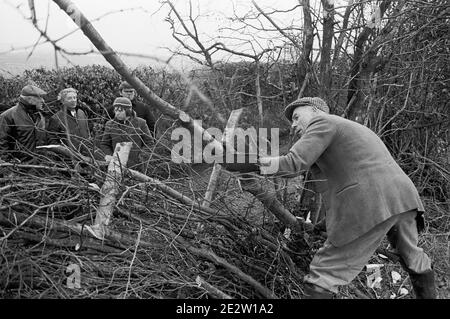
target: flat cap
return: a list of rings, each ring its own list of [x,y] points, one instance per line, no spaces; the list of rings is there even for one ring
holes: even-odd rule
[[[119,87],[119,90],[128,89],[134,89],[128,82],[124,81],[122,81]]]
[[[127,107],[131,108],[132,107],[132,103],[128,98],[124,97],[119,97],[115,99],[113,103],[113,106],[118,106]]]
[[[314,106],[318,109],[326,113],[329,113],[329,108],[324,100],[318,97],[304,97],[294,101],[285,107],[284,112],[284,113],[286,117],[290,122],[292,119],[292,115],[295,109],[300,106]]]
[[[41,97],[47,94],[48,93],[38,87],[33,85],[26,85],[26,86],[22,88],[21,93],[20,95],[23,97]]]

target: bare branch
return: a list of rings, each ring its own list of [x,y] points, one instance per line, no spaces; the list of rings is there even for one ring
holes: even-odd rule
[[[212,58],[210,53],[203,45],[198,36],[197,30],[195,26],[195,24],[191,15],[191,21],[194,25],[194,33],[191,32],[180,15],[171,1],[167,1],[164,3],[167,3],[171,8],[171,9],[177,17],[181,25],[187,34],[196,44],[199,47],[200,51],[193,50],[193,49],[188,47],[181,39],[177,38],[176,38],[178,42],[179,42],[187,49],[192,52],[197,53],[202,53],[204,56],[208,65],[212,67],[213,65]],[[173,23],[171,23],[174,31],[175,33],[175,28]]]
[[[264,13],[264,11],[258,6],[254,0],[252,0],[252,2],[255,7],[271,24],[285,37],[290,40],[292,44],[300,50],[301,49],[298,43],[295,38],[294,38],[289,35],[282,29],[273,21],[268,14]]]

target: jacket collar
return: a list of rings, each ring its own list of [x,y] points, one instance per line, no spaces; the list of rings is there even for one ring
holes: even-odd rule
[[[63,107],[62,111],[64,112],[64,110],[66,114],[70,116],[72,116],[71,110],[70,112],[69,109],[66,108],[65,110]],[[79,108],[77,107],[73,110],[75,111],[75,115],[79,114],[78,113]]]
[[[26,108],[23,103],[19,102],[17,104],[17,108],[20,112],[24,114],[25,115],[21,115],[24,116],[28,117],[34,124],[38,119],[42,119],[43,117],[42,113],[38,110],[37,109],[33,112],[28,112]]]

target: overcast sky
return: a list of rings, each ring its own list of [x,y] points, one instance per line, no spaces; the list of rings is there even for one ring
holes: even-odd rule
[[[156,1],[128,0],[76,0],[72,2],[90,19],[94,19],[106,13],[122,9],[126,10],[132,8],[142,8],[149,11],[145,12],[141,9],[112,14],[103,18],[97,22],[93,22],[95,26],[108,43],[116,50],[151,53],[159,46],[173,46],[168,25],[164,21],[166,10],[156,12],[161,5]],[[34,28],[31,23],[23,18],[21,12],[29,16],[27,1],[13,0],[0,0],[0,50],[4,51],[13,47],[18,48],[32,44],[37,39],[39,34]],[[75,24],[51,1],[45,0],[36,0],[35,2],[38,16],[40,20],[40,26],[44,27],[48,10],[50,10],[50,16],[48,28],[50,37],[57,38],[69,32],[75,28]],[[81,32],[77,32],[60,43],[66,48],[81,51],[89,49],[90,45]],[[22,3],[22,7],[18,10],[13,7]]]
[[[94,25],[107,42],[116,50],[121,51],[149,54],[163,54],[161,48],[167,46],[173,48],[177,47],[177,42],[172,38],[169,23],[165,22],[169,8],[156,0],[72,0],[89,19],[94,19],[106,13],[122,9],[127,11],[111,14],[94,23]],[[0,0],[0,51],[3,52],[9,49],[32,45],[39,35],[30,22],[24,19],[21,13],[29,18],[28,0]],[[208,13],[209,17],[200,19],[201,31],[214,37],[214,31],[226,22],[222,15],[231,15],[234,6],[240,13],[252,6],[251,0],[193,0],[194,12],[201,11],[201,15]],[[56,38],[67,33],[75,28],[74,24],[52,1],[44,0],[35,0],[40,26],[45,27],[48,9],[50,13],[48,28],[50,36]],[[66,48],[82,51],[90,48],[90,44],[81,33],[78,32],[60,43]],[[292,7],[298,4],[298,0],[259,0],[258,5],[267,8],[285,8]],[[186,13],[188,1],[173,1],[179,11]],[[14,7],[18,5],[22,5],[19,10]]]
[[[71,0],[91,21],[110,46],[117,51],[149,55],[163,59],[167,58],[170,54],[165,47],[175,50],[181,46],[172,37],[169,23],[165,21],[169,11],[169,7],[158,0]],[[26,53],[39,37],[39,33],[26,18],[30,16],[30,12],[27,0],[0,0],[0,63],[2,53],[9,52],[13,48],[16,53],[22,48],[27,47]],[[241,15],[251,10],[255,10],[251,0],[192,0],[194,15],[201,15],[197,22],[202,41],[216,41],[218,36],[228,36],[227,31],[218,31],[222,27],[233,26],[233,22],[225,18],[233,16],[233,11]],[[77,28],[74,23],[52,0],[35,0],[38,22],[41,28],[45,29],[48,13],[50,13],[48,21],[48,34],[53,40],[62,36]],[[64,48],[72,51],[83,52],[91,50],[92,45],[80,30],[58,43]],[[289,9],[299,4],[299,0],[257,0],[258,6],[269,12],[274,9],[283,10]],[[280,26],[293,24],[302,27],[301,7],[293,13],[287,13],[273,17]],[[188,0],[172,0],[178,11],[183,14],[188,14]],[[259,40],[259,47],[256,45],[256,51],[266,48],[266,43],[281,38],[278,33],[276,37]],[[37,50],[52,53],[50,44],[39,45]],[[245,38],[244,34],[234,33],[233,38]],[[318,6],[320,1],[312,0],[312,6]],[[107,13],[112,13],[96,21],[95,19]],[[261,17],[262,22],[269,26],[268,21]],[[348,1],[335,1],[344,4]],[[223,38],[224,42],[230,40]],[[239,49],[244,50],[242,45]]]

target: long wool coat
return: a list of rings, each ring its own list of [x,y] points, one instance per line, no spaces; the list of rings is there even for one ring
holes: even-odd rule
[[[321,176],[325,182],[325,187],[321,184],[326,211],[326,224],[329,241],[337,247],[341,246],[359,237],[380,223],[394,215],[415,209],[423,213],[424,209],[417,190],[413,183],[395,161],[384,144],[378,136],[368,128],[358,123],[333,115],[324,114],[313,118],[307,127],[304,134],[292,147],[287,155],[273,158],[272,165],[278,163],[278,175],[298,173],[312,166],[316,176]]]
[[[61,144],[62,141],[65,145],[70,145],[67,140],[67,133],[69,134],[72,145],[79,151],[85,152],[84,148],[88,147],[90,135],[88,124],[88,120],[84,112],[80,109],[76,109],[75,117],[71,115],[71,113],[63,109],[54,114],[49,120],[48,129],[48,144]]]

